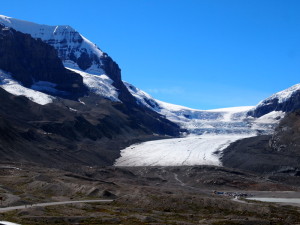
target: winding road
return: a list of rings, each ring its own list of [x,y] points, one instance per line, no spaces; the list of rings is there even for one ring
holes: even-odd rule
[[[115,201],[113,200],[80,200],[76,201],[71,201],[53,202],[42,203],[32,204],[24,205],[8,207],[0,208],[0,213],[3,212],[11,211],[12,210],[23,209],[35,207],[43,207],[47,206],[62,205],[67,204],[84,203],[107,203]]]

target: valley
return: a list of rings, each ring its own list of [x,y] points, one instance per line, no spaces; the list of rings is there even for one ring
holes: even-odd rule
[[[123,81],[119,65],[107,54],[73,28],[66,25],[55,26],[43,25],[0,15],[0,194],[1,200],[0,221],[10,221],[24,225],[57,224],[129,224],[176,224],[180,225],[197,224],[225,225],[234,224],[256,225],[273,224],[300,224],[299,204],[279,203],[268,203],[248,199],[249,195],[255,198],[299,198],[300,176],[299,132],[300,120],[300,84],[276,93],[253,106],[246,106],[208,110],[193,109],[160,101],[132,84]]]

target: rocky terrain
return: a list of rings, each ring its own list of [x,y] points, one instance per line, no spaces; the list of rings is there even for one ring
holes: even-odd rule
[[[279,124],[272,135],[258,136],[240,140],[231,144],[228,148],[223,151],[223,155],[221,160],[224,166],[236,168],[250,171],[262,174],[275,174],[279,175],[288,182],[293,182],[299,184],[299,165],[300,161],[299,148],[299,110],[288,114]]]
[[[27,208],[0,213],[0,220],[15,222],[23,225],[32,224],[160,224],[285,224],[296,224],[300,222],[300,215],[297,209],[291,206],[281,206],[274,203],[246,202],[242,200],[234,202],[231,196],[214,194],[214,190],[220,192],[236,192],[267,196],[279,196],[287,191],[298,191],[297,187],[286,185],[276,181],[267,180],[258,176],[236,170],[210,166],[184,167],[141,167],[127,168],[105,167],[66,167],[62,170],[53,169],[26,164],[1,164],[0,173],[1,181],[0,194],[3,198],[2,207],[17,205],[28,205],[43,202],[90,199],[114,199],[112,203],[84,203],[67,205]]]

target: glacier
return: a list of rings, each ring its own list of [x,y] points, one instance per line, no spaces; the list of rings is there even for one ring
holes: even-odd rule
[[[181,138],[174,138],[161,140],[151,141],[133,145],[122,150],[121,153],[121,157],[116,160],[115,166],[180,166],[203,165],[211,165],[222,166],[219,158],[222,151],[224,149],[231,143],[240,139],[249,137],[249,135],[215,135],[206,134],[202,135],[194,135]]]
[[[236,107],[210,110],[199,110],[163,102],[155,99],[148,94],[129,83],[125,82],[128,89],[136,99],[138,103],[155,111],[177,124],[186,131],[181,138],[168,138],[161,140],[151,141],[133,145],[121,150],[121,157],[115,161],[115,166],[180,166],[203,165],[209,165],[222,166],[220,158],[224,149],[237,140],[263,134],[271,134],[275,127],[284,116],[286,112],[278,111],[273,111],[258,118],[251,117],[247,113],[255,108],[255,106]]]

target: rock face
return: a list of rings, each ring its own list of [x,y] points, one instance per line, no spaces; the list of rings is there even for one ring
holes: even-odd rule
[[[284,154],[288,153],[289,154],[297,156],[300,156],[300,111],[298,110],[294,112],[289,114],[281,121],[279,125],[275,130],[275,131],[270,140],[270,147],[275,151]]]
[[[20,82],[26,87],[30,87],[37,82],[41,81],[53,83],[55,84],[56,93],[52,93],[50,94],[75,99],[82,96],[87,93],[87,88],[84,86],[82,77],[74,72],[65,69],[61,61],[57,56],[57,52],[53,47],[46,44],[40,40],[34,40],[31,36],[0,25],[0,68],[5,71],[10,73],[16,80]]]

